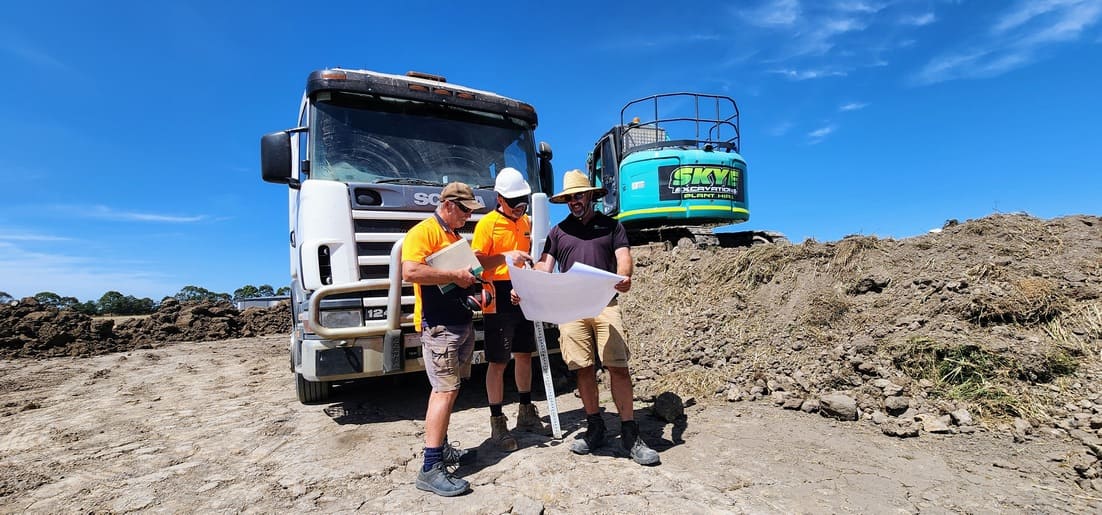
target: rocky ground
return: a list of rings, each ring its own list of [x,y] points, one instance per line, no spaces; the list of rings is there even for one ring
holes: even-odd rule
[[[635,286],[622,300],[633,346],[638,419],[664,460],[660,468],[640,468],[610,451],[587,457],[572,456],[559,441],[527,435],[518,453],[498,455],[482,444],[477,463],[459,470],[475,487],[470,495],[446,501],[417,491],[409,484],[418,454],[425,388],[422,377],[406,377],[349,386],[328,406],[300,406],[294,399],[283,335],[290,329],[287,307],[239,312],[228,306],[164,304],[154,316],[117,323],[42,308],[27,300],[0,311],[0,512],[113,511],[455,510],[481,512],[667,512],[815,512],[960,511],[1097,512],[1102,506],[1102,218],[1084,215],[1044,221],[1023,215],[998,215],[961,223],[949,222],[941,232],[897,241],[857,235],[836,242],[743,248],[635,247]],[[465,389],[451,435],[478,447],[487,435],[484,392],[477,381]],[[568,392],[557,398],[571,439],[582,420],[577,399]],[[615,432],[614,413],[605,414]]]

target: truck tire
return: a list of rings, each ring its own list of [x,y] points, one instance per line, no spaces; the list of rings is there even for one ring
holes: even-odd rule
[[[329,399],[331,391],[331,383],[327,382],[318,382],[306,380],[301,374],[296,373],[295,376],[297,397],[299,401],[304,404],[309,404],[325,402]]]

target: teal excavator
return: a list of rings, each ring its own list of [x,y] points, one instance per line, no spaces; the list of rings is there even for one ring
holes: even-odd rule
[[[740,153],[739,110],[731,97],[696,93],[668,93],[650,96],[629,102],[621,109],[620,123],[609,130],[597,141],[586,163],[591,182],[605,187],[609,193],[598,202],[598,210],[623,222],[633,244],[661,241],[679,242],[687,238],[699,244],[722,244],[726,246],[745,246],[783,241],[783,234],[764,231],[712,232],[717,227],[749,221],[750,217],[746,162]]]

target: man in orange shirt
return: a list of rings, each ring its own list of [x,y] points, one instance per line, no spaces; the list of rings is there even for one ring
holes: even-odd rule
[[[484,207],[467,184],[454,182],[443,187],[440,202],[432,216],[418,223],[406,235],[402,250],[402,276],[405,281],[413,283],[415,294],[414,325],[420,333],[426,372],[432,387],[425,417],[424,462],[415,482],[416,488],[449,497],[469,491],[469,482],[457,477],[444,466],[457,461],[462,452],[445,445],[446,436],[452,410],[459,391],[461,370],[469,370],[475,341],[471,310],[464,303],[465,290],[478,280],[471,269],[440,270],[426,264],[426,257],[460,239],[458,232],[468,221],[473,211]],[[458,287],[445,294],[438,286],[453,283]]]
[[[518,170],[504,167],[497,175],[494,189],[497,194],[497,208],[479,220],[475,228],[472,247],[485,268],[484,277],[492,282],[496,292],[495,302],[483,309],[485,329],[485,350],[488,366],[486,377],[486,390],[491,413],[491,441],[501,450],[511,452],[519,448],[516,439],[509,431],[503,409],[504,373],[511,356],[514,361],[514,376],[519,398],[516,430],[546,433],[535,405],[531,403],[532,354],[536,349],[532,323],[525,319],[519,307],[508,299],[512,288],[506,263],[530,262],[531,258],[527,251],[531,248],[531,222],[526,213],[530,200],[531,188]]]

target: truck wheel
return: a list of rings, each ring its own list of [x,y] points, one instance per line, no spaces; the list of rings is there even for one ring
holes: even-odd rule
[[[304,404],[310,404],[323,402],[327,401],[330,396],[331,390],[331,383],[327,382],[318,382],[306,380],[301,374],[295,373],[296,386],[296,390],[299,401]]]

